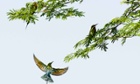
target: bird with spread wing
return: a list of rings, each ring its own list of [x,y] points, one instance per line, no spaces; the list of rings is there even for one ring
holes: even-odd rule
[[[36,57],[33,53],[33,57],[35,62],[38,67],[38,68],[44,72],[46,73],[41,77],[41,78],[47,82],[45,83],[52,82],[53,82],[53,78],[52,80],[51,75],[58,76],[62,75],[67,72],[68,68],[69,67],[63,68],[53,68],[52,65],[53,62],[48,63],[47,65],[42,62],[37,58]]]

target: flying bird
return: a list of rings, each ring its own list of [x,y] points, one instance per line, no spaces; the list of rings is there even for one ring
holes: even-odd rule
[[[39,69],[43,71],[44,72],[46,73],[42,76],[41,77],[42,79],[46,81],[46,83],[50,82],[54,82],[52,78],[51,79],[51,75],[58,76],[62,75],[67,72],[68,68],[69,67],[63,68],[53,68],[52,65],[53,61],[47,64],[47,65],[42,62],[37,58],[36,57],[33,53],[33,57],[35,62]]]

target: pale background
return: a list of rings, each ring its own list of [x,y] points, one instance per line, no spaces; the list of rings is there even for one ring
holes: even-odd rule
[[[60,77],[52,76],[54,83],[52,84],[140,84],[140,58],[139,54],[140,48],[140,41],[139,37],[128,39],[126,43],[122,46],[120,41],[114,43],[109,45],[109,48],[107,52],[102,51],[98,49],[90,53],[90,59],[75,59],[68,63],[63,62],[64,57],[68,54],[74,51],[73,47],[75,43],[84,38],[88,33],[91,25],[95,23],[99,23],[98,24],[97,28],[102,28],[105,23],[109,22],[112,18],[120,16],[123,12],[129,5],[124,5],[120,4],[121,0],[92,0],[84,1],[81,5],[75,4],[75,6],[81,10],[85,11],[85,17],[79,18],[69,18],[66,21],[53,19],[49,22],[42,17],[35,25],[31,24],[25,30],[26,23],[20,20],[12,21],[8,21],[6,13],[11,9],[17,9],[24,6],[26,2],[29,2],[33,0],[2,0],[0,7],[0,17],[1,17],[0,21],[1,25],[0,32],[0,84],[45,84],[45,81],[40,78],[44,73],[38,69],[33,60],[33,53],[41,60],[45,63],[47,63],[54,60],[53,67],[64,67],[69,66],[69,69],[67,73]]]

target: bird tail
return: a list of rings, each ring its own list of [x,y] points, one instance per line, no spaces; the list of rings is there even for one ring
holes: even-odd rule
[[[48,76],[46,73],[45,75],[41,76],[42,79],[49,82],[53,83],[54,82],[52,78],[50,77],[52,76]]]

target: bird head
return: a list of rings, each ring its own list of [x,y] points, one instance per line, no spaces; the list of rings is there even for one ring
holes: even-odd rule
[[[97,24],[98,23],[94,24],[90,27],[95,27]]]
[[[54,61],[50,62],[49,61],[48,66],[51,66],[53,62]]]
[[[47,67],[51,69],[52,67],[52,65],[53,61],[49,63],[48,63]]]

